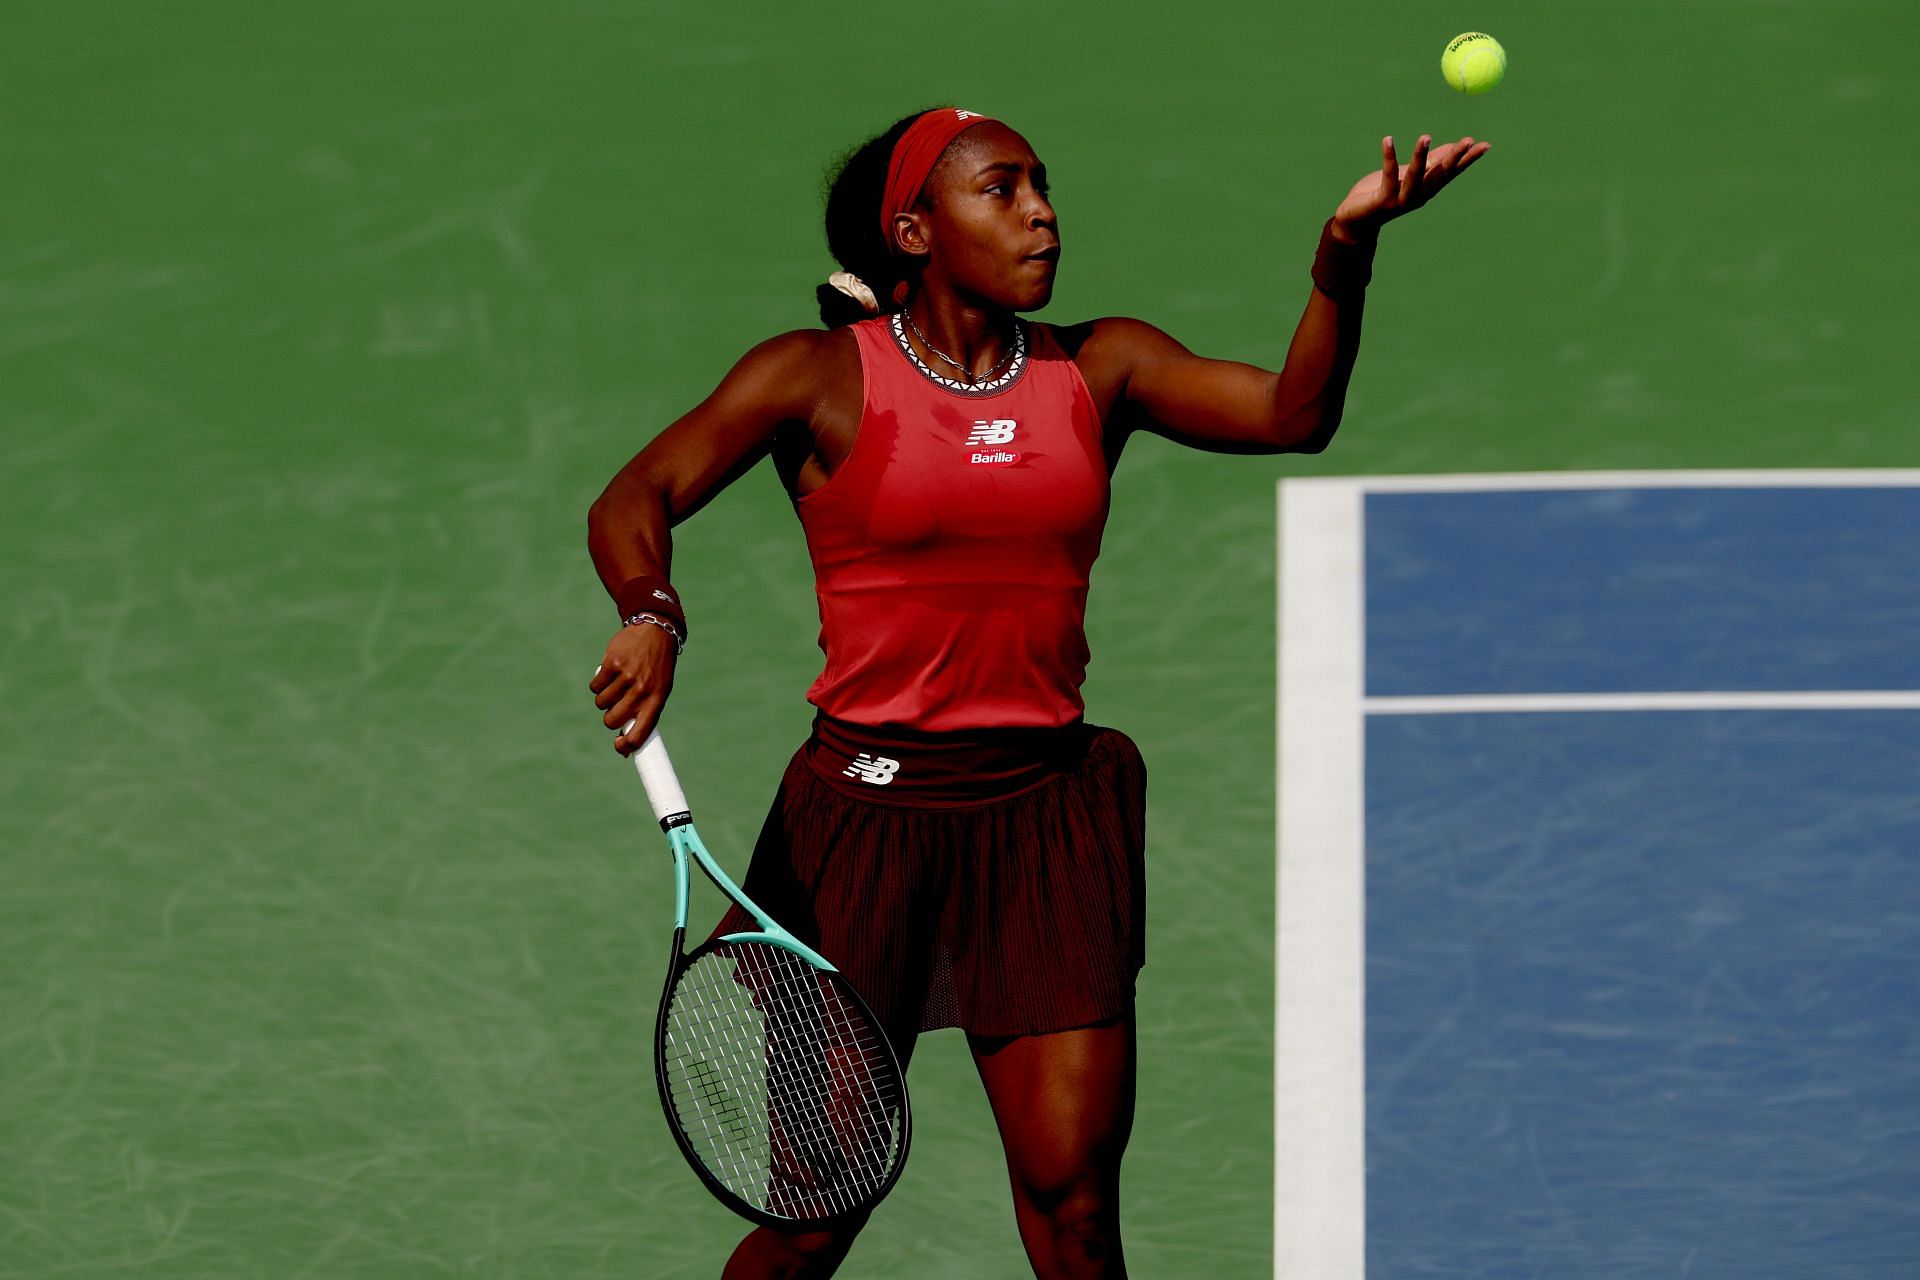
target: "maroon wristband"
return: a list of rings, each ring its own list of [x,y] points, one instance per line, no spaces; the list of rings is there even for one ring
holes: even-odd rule
[[[1336,239],[1332,233],[1333,220],[1329,219],[1323,228],[1311,272],[1314,285],[1322,293],[1336,300],[1362,294],[1371,280],[1374,244],[1367,242],[1351,244]]]
[[[614,594],[614,600],[622,622],[640,613],[651,613],[667,620],[673,625],[681,642],[685,641],[688,631],[684,609],[676,593],[666,579],[644,576],[631,579],[621,585]]]

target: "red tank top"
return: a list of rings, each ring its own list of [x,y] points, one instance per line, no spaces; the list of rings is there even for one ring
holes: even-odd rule
[[[1097,410],[1077,367],[1044,326],[1022,324],[1015,357],[997,381],[973,387],[937,376],[911,353],[893,316],[853,324],[861,360],[865,395],[858,433],[849,455],[822,488],[795,500],[815,570],[825,667],[807,698],[828,715],[863,725],[899,725],[927,731],[1065,725],[1080,718],[1087,653],[1083,624],[1090,569],[1098,553],[1109,504],[1109,474]]]

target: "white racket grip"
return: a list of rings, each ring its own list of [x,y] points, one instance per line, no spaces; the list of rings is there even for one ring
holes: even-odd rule
[[[657,726],[632,756],[657,819],[663,823],[670,817],[689,813],[690,809]]]

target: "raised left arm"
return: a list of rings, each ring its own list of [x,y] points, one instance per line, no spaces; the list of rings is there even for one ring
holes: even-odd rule
[[[1095,322],[1093,341],[1118,352],[1126,373],[1114,418],[1123,431],[1144,430],[1184,444],[1213,452],[1245,454],[1320,453],[1333,436],[1342,413],[1346,388],[1358,351],[1364,295],[1357,292],[1337,301],[1315,288],[1294,335],[1283,367],[1278,373],[1245,363],[1199,357],[1171,336],[1142,321],[1114,317]]]
[[[1398,163],[1391,136],[1382,140],[1382,168],[1357,182],[1327,226],[1314,270],[1315,285],[1279,372],[1197,356],[1169,335],[1138,320],[1113,319],[1096,322],[1092,339],[1110,352],[1125,373],[1117,408],[1123,428],[1147,430],[1195,447],[1223,453],[1321,452],[1337,431],[1360,340],[1365,286],[1379,229],[1388,221],[1420,208],[1490,147],[1469,137],[1428,151],[1431,139],[1422,135],[1410,164]]]

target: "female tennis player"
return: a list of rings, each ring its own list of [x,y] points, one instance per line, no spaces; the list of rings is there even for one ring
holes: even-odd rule
[[[942,107],[906,117],[844,159],[826,201],[826,241],[843,269],[818,289],[824,328],[782,334],[750,350],[705,401],[668,427],[615,476],[589,512],[589,551],[622,619],[590,687],[619,753],[645,740],[669,694],[688,622],[669,578],[671,528],[769,455],[794,504],[815,569],[825,667],[806,695],[817,709],[813,732],[788,765],[748,870],[747,893],[847,973],[906,1057],[921,1030],[964,1029],[1006,1148],[1017,1226],[1037,1277],[1124,1277],[1118,1190],[1135,1093],[1134,984],[1143,959],[1145,767],[1129,739],[1083,719],[1084,608],[1108,510],[1110,476],[1131,433],[1142,430],[1221,453],[1320,452],[1340,424],[1378,232],[1426,203],[1489,150],[1471,137],[1436,147],[1423,135],[1405,165],[1385,138],[1380,166],[1354,185],[1325,224],[1310,273],[1314,287],[1279,371],[1199,357],[1151,324],[1119,317],[1057,327],[1021,320],[1050,301],[1062,244],[1043,163],[1018,131],[977,113]],[[858,1227],[830,1232],[751,1231],[726,1264],[725,1279],[831,1276],[851,1247]]]

